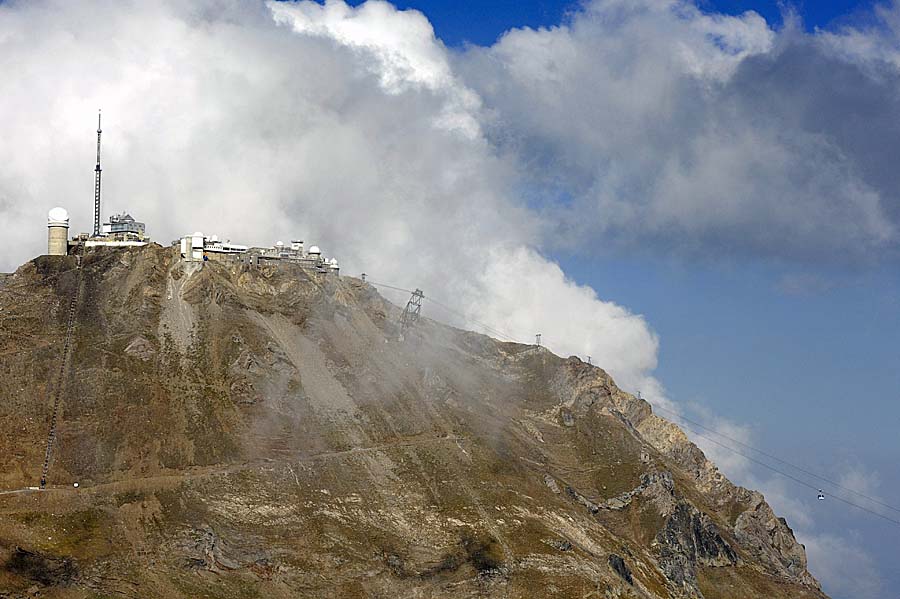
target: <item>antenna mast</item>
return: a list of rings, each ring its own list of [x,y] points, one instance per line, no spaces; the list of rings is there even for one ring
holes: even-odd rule
[[[100,235],[101,229],[100,205],[101,199],[101,173],[102,171],[100,162],[101,150],[101,115],[98,109],[97,149],[97,158],[95,170],[95,185],[94,208],[94,223],[93,236],[96,237]]]

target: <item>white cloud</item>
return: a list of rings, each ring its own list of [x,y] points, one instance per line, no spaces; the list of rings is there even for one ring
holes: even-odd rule
[[[431,25],[426,16],[415,10],[398,11],[392,4],[378,0],[371,0],[354,9],[341,0],[328,0],[324,5],[309,0],[293,3],[272,1],[268,3],[277,22],[286,24],[298,32],[330,38],[345,46],[361,50],[386,91],[393,93],[420,86],[446,94],[449,100],[436,120],[438,125],[459,131],[475,139],[480,133],[480,127],[475,114],[479,108],[479,98],[459,81],[451,69],[444,46],[435,36]]]
[[[874,5],[872,18],[863,24],[845,25],[836,31],[820,30],[817,36],[818,40],[828,51],[833,52],[849,62],[866,64],[880,70],[878,63],[887,63],[900,69],[900,2],[892,1]]]
[[[877,494],[881,482],[879,474],[861,464],[844,464],[838,481],[842,486],[873,498],[878,499]]]
[[[556,239],[575,247],[631,247],[714,258],[726,255],[820,263],[879,259],[896,255],[900,222],[900,177],[887,157],[900,151],[900,131],[893,116],[900,107],[895,91],[900,75],[893,67],[853,59],[854,53],[839,53],[827,34],[809,35],[790,27],[776,33],[754,12],[731,16],[702,12],[692,2],[595,0],[560,28],[511,30],[490,48],[472,48],[458,61],[466,83],[482,96],[485,113],[493,117],[484,127],[491,139],[523,164],[522,175],[530,184],[572,199],[549,206],[546,213],[558,226]],[[897,30],[882,28],[878,35],[897,44]],[[880,48],[888,47],[868,32],[856,32]]]
[[[500,323],[500,327],[519,339],[531,339],[535,333],[542,333],[542,342],[563,355],[577,355],[586,360],[588,356],[615,375],[619,384],[629,389],[638,390],[651,399],[659,398],[663,390],[647,375],[655,369],[658,339],[647,327],[642,319],[620,306],[600,300],[592,288],[579,285],[568,279],[560,268],[526,247],[497,248],[485,256],[485,267],[477,283],[480,294],[491,299],[480,314],[487,323]]]
[[[353,9],[342,2],[274,4],[204,0],[189,3],[98,0],[80,3],[46,0],[27,4],[0,4],[0,68],[17,76],[4,80],[0,110],[17,118],[4,120],[0,156],[6,166],[0,185],[3,238],[11,241],[1,256],[5,269],[43,251],[46,209],[61,203],[71,211],[74,232],[90,229],[93,179],[94,110],[104,107],[104,213],[126,209],[147,222],[151,234],[163,243],[196,229],[248,243],[268,243],[301,235],[339,257],[346,274],[364,271],[385,282],[415,287],[527,342],[540,330],[553,351],[591,356],[627,386],[659,394],[662,388],[652,377],[658,343],[643,318],[598,298],[594,291],[568,280],[556,264],[540,255],[540,220],[518,201],[516,166],[499,154],[480,129],[480,101],[453,71],[448,53],[423,15],[376,1]],[[98,23],[88,35],[83,24]]]
[[[827,534],[815,535],[799,535],[806,548],[810,563],[816,566],[816,575],[833,596],[857,599],[880,599],[884,597],[884,584],[876,563],[866,549],[864,540],[851,533],[839,536]]]
[[[272,2],[268,4],[277,22],[285,23],[298,32],[330,38],[344,45],[365,50],[377,61],[371,66],[386,88],[398,91],[412,84],[421,84],[433,89],[439,89],[453,84],[454,77],[448,65],[442,44],[436,38],[431,24],[423,14],[415,10],[399,11],[389,3],[375,0],[354,8],[341,1],[328,0],[324,5],[309,1],[293,3]]]
[[[589,35],[596,35],[597,31],[592,28],[598,25],[607,33],[613,28],[627,27],[628,31],[603,42],[606,49],[620,37],[652,43],[651,55],[663,46],[669,46],[672,63],[680,72],[711,79],[727,78],[744,57],[769,51],[773,44],[775,35],[761,16],[751,10],[737,16],[703,12],[695,4],[681,0],[596,0],[585,3],[584,15],[577,16],[571,29],[577,38],[581,28]]]

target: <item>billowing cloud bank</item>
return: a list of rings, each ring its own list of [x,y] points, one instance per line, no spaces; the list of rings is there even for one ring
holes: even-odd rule
[[[104,213],[128,209],[147,222],[153,236],[164,243],[195,229],[247,242],[264,243],[300,236],[339,256],[346,273],[366,271],[384,282],[417,287],[524,341],[540,330],[556,352],[591,355],[631,387],[657,388],[650,376],[656,360],[657,341],[643,320],[567,279],[557,266],[541,256],[538,220],[518,202],[516,166],[481,132],[481,99],[456,76],[447,52],[423,15],[376,2],[354,9],[342,4],[236,2],[200,0],[188,3],[99,0],[79,3],[46,1],[0,4],[0,63],[4,72],[0,108],[5,115],[1,156],[5,166],[0,182],[4,269],[43,251],[45,210],[60,203],[72,212],[74,232],[90,229],[95,109],[104,107]]]
[[[596,0],[556,28],[510,30],[494,46],[449,50],[436,37],[426,16],[375,0],[354,8],[339,0],[324,3],[203,0],[175,2],[33,0],[0,4],[0,107],[3,111],[0,186],[1,268],[8,269],[43,250],[43,217],[51,205],[66,205],[78,230],[90,229],[94,109],[105,108],[105,211],[132,209],[163,243],[196,228],[256,244],[299,235],[315,241],[341,257],[346,273],[367,272],[389,282],[419,287],[523,341],[539,331],[558,353],[590,355],[627,386],[658,398],[662,391],[652,377],[658,342],[643,320],[569,280],[544,254],[564,244],[578,252],[635,245],[666,252],[776,256],[786,260],[867,260],[895,253],[900,207],[900,172],[892,163],[900,144],[896,8],[884,8],[867,28],[808,35],[790,26],[776,33],[754,12],[735,17],[704,13],[689,2]]]
[[[511,30],[490,48],[471,48],[459,62],[466,81],[478,92],[491,119],[484,125],[491,139],[516,158],[529,182],[565,199],[554,207],[558,237],[578,245],[643,244],[696,256],[725,254],[817,263],[876,260],[886,253],[896,260],[900,208],[900,172],[892,165],[900,144],[900,97],[896,93],[900,80],[900,10],[896,5],[878,9],[867,26],[806,35],[792,19],[777,33],[752,11],[738,17],[702,13],[690,2],[671,0],[596,0],[560,28]]]

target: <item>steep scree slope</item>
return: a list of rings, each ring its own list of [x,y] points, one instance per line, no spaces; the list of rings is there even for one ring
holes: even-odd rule
[[[76,283],[72,257],[41,257],[25,265],[0,285],[0,589],[0,597],[673,597],[825,597],[807,571],[804,549],[759,494],[731,485],[676,426],[654,415],[648,404],[620,390],[603,370],[532,346],[505,343],[424,320],[401,342],[396,327],[398,310],[356,278],[318,278],[303,271],[181,264],[172,250],[156,247],[90,253],[86,255],[72,361],[65,385],[47,491],[20,490],[38,482],[43,457],[68,301]]]

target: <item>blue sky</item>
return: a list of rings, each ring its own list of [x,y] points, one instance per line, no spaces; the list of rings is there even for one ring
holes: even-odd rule
[[[504,32],[513,27],[537,27],[558,25],[564,18],[565,14],[579,6],[578,1],[558,0],[535,0],[524,2],[512,0],[400,0],[392,4],[402,9],[413,8],[426,14],[434,27],[437,35],[448,45],[458,46],[467,42],[480,45],[490,45]],[[836,22],[852,18],[866,17],[872,3],[867,1],[839,0],[789,3],[774,1],[707,0],[698,4],[705,9],[735,15],[751,10],[760,14],[771,24],[780,25],[782,18],[781,5],[792,7],[802,16],[805,28],[826,27]],[[348,4],[359,5],[364,0],[353,0]]]

